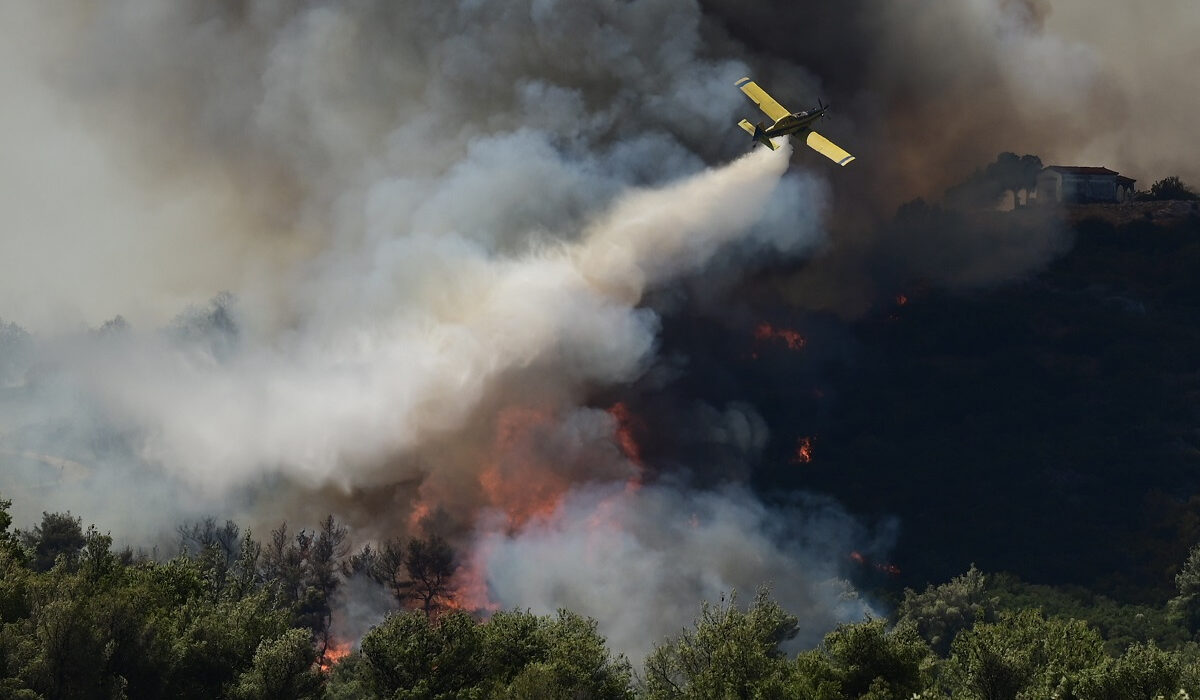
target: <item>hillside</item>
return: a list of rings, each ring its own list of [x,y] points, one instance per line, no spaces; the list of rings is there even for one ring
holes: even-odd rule
[[[731,321],[720,335],[683,313],[667,322],[666,349],[689,347],[693,374],[704,377],[681,393],[714,406],[741,399],[758,408],[771,436],[754,478],[760,491],[786,501],[797,491],[830,493],[877,532],[897,527],[889,563],[856,560],[867,582],[893,589],[947,579],[974,562],[987,571],[1011,571],[1032,582],[1081,585],[1130,600],[1161,601],[1173,593],[1173,573],[1200,536],[1200,442],[1196,401],[1200,391],[1200,222],[1187,204],[1150,203],[1121,208],[1089,205],[1069,212],[1073,246],[1038,273],[994,287],[956,292],[914,282],[899,297],[879,300],[874,311],[850,323],[824,314],[790,315],[788,324],[805,343],[752,345],[753,323]],[[731,473],[723,448],[711,447],[683,457],[716,464],[711,479]],[[988,228],[1021,221],[1028,213],[997,214]],[[647,448],[648,457],[678,454],[677,444]],[[781,311],[762,303],[748,314],[779,318]],[[670,432],[652,423],[648,435]]]
[[[1173,569],[1200,538],[1200,449],[1195,400],[1200,391],[1200,226],[1194,218],[1163,225],[1126,215],[1150,205],[1124,209],[1089,207],[1071,213],[1076,240],[1073,250],[1029,281],[961,296],[935,292],[913,297],[906,306],[862,320],[852,330],[868,360],[844,367],[834,382],[844,392],[826,427],[824,467],[808,475],[808,486],[830,490],[864,513],[900,515],[903,529],[894,558],[904,567],[931,578],[946,577],[972,561],[989,570],[1009,570],[1036,581],[1083,584],[1143,597],[1169,593]]]

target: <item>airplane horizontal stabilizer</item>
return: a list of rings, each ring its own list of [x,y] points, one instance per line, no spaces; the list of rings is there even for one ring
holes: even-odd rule
[[[809,147],[825,156],[839,165],[844,166],[855,160],[855,157],[821,135],[814,131],[809,131],[806,142]]]
[[[777,146],[772,142],[770,138],[766,137],[760,129],[753,125],[747,120],[743,119],[737,125],[751,135],[755,140],[773,150],[777,150]]]

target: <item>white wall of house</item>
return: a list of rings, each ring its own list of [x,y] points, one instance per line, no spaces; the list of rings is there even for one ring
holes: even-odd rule
[[[1053,203],[1062,201],[1062,183],[1063,179],[1062,174],[1051,170],[1047,170],[1038,175],[1036,181],[1036,199],[1038,203]]]
[[[1044,203],[1071,201],[1125,201],[1133,194],[1125,188],[1118,188],[1115,175],[1093,174],[1084,174],[1047,170],[1037,175],[1037,202]]]

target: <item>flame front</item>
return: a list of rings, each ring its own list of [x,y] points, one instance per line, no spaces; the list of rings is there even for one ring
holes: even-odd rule
[[[348,641],[344,641],[333,639],[332,638],[318,662],[318,666],[322,672],[328,673],[344,658],[352,652],[352,644]]]
[[[608,444],[609,448],[595,450],[581,449],[575,465],[550,458],[560,450],[547,450],[547,444],[562,438],[562,417],[550,410],[525,406],[511,406],[500,410],[496,417],[490,449],[483,457],[477,483],[492,515],[482,512],[477,515],[476,526],[483,533],[496,528],[511,534],[532,527],[554,528],[563,518],[563,505],[571,489],[580,479],[571,473],[582,465],[583,474],[589,474],[600,483],[624,483],[624,488],[615,491],[591,506],[586,522],[598,532],[619,528],[627,500],[642,487],[644,475],[642,451],[635,437],[637,419],[625,403],[616,403],[605,411],[611,419],[609,433],[595,433],[596,445]],[[455,571],[453,579],[454,594],[445,603],[446,607],[485,615],[502,607],[491,596],[488,585],[487,563],[491,555],[487,538],[481,538]],[[408,520],[413,532],[419,531],[421,522],[439,506],[435,491],[413,503]],[[602,464],[608,475],[600,478],[594,464]]]
[[[504,408],[498,415],[493,447],[479,478],[479,482],[490,504],[504,513],[510,530],[516,530],[535,518],[549,518],[557,509],[570,486],[567,480],[548,465],[541,464],[537,457],[538,438],[552,427],[554,417],[550,412],[528,407],[517,406]]]

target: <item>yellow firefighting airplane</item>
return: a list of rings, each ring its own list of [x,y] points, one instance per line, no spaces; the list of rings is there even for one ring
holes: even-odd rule
[[[773,137],[807,133],[806,142],[808,146],[842,166],[846,165],[856,158],[810,128],[813,124],[824,116],[829,107],[820,103],[817,109],[795,113],[790,112],[775,100],[748,77],[744,77],[735,84],[774,122],[769,127],[761,123],[754,125],[744,119],[737,124],[752,136],[754,140],[774,150],[778,148],[770,141]]]

